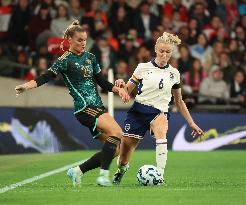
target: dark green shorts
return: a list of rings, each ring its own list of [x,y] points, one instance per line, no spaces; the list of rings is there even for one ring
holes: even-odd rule
[[[98,121],[99,116],[105,113],[107,113],[107,109],[106,111],[105,107],[101,107],[87,106],[84,110],[80,112],[75,114],[76,117],[79,122],[83,125],[89,128],[90,131],[93,136],[93,138],[97,138],[101,133],[96,129]]]

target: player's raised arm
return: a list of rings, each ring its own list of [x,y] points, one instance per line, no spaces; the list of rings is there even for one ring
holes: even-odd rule
[[[107,90],[109,92],[119,93],[117,94],[120,96],[124,103],[127,103],[129,101],[130,97],[124,89],[116,86],[111,83],[105,79],[105,78],[100,71],[99,73],[95,74],[94,73],[94,77],[98,85],[105,90]]]
[[[46,83],[51,79],[57,76],[51,71],[47,71],[47,72],[38,77],[34,80],[32,80],[26,83],[19,85],[18,84],[15,88],[16,96],[17,97],[22,93],[26,91],[40,86]]]
[[[115,82],[115,86],[124,88],[127,92],[130,95],[136,86],[138,86],[139,82],[139,81],[133,74],[132,76],[127,83],[127,84],[125,83],[123,79],[117,79]]]
[[[192,128],[192,132],[191,134],[194,138],[197,135],[203,136],[204,134],[204,133],[201,128],[199,128],[193,120],[185,103],[182,98],[181,89],[182,88],[177,88],[179,89],[172,89],[172,93],[174,97],[174,101],[179,111],[183,116],[186,120],[191,128]]]

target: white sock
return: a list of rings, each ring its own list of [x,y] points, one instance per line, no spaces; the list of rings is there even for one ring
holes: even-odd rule
[[[75,171],[81,175],[83,174],[79,166],[75,166],[77,167],[74,167]]]
[[[110,177],[109,176],[110,173],[109,170],[100,169],[100,176]]]
[[[120,172],[126,172],[129,168],[129,162],[125,165],[120,165],[119,159],[121,158],[119,156],[117,159],[117,165]]]
[[[162,174],[163,178],[164,176],[164,172],[166,164],[167,158],[167,152],[168,154],[167,145],[167,140],[165,139],[157,139],[156,142],[156,163],[158,171]]]

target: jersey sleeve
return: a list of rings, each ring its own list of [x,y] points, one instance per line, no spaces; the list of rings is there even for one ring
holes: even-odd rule
[[[96,57],[94,56],[93,55],[92,60],[93,72],[96,74],[100,73],[101,69],[99,63],[97,61]]]
[[[172,87],[172,89],[177,89],[181,88],[181,79],[179,71],[178,73],[177,71],[176,82]]]
[[[53,65],[47,70],[52,72],[56,75],[58,75],[58,73],[60,73],[64,72],[67,68],[67,64],[66,61],[67,63],[66,59],[61,59],[57,58],[59,59],[55,62],[54,61]]]
[[[133,77],[137,79],[137,80],[141,80],[143,78],[142,75],[142,68],[141,64],[138,64],[138,65],[133,74]]]

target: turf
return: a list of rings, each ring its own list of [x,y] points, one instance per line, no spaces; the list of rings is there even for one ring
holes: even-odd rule
[[[246,204],[246,151],[226,151],[204,152],[168,152],[168,162],[166,170],[166,185],[159,187],[143,187],[138,185],[136,179],[136,173],[138,168],[145,164],[155,164],[155,155],[154,151],[136,151],[132,159],[130,169],[125,176],[121,185],[108,188],[104,187],[99,187],[95,184],[95,180],[98,174],[98,170],[94,170],[87,174],[83,177],[82,186],[79,188],[74,188],[66,177],[64,172],[33,182],[1,194],[0,195],[0,205],[17,204],[33,205],[46,204],[57,204],[104,205],[147,205],[162,204],[173,205],[171,204],[190,205],[215,205],[219,204],[242,205]],[[23,180],[61,167],[89,157],[93,152],[83,151],[85,152],[69,152],[54,154],[38,154],[18,155],[0,156],[0,188]],[[115,160],[111,167],[112,172],[116,170]]]

